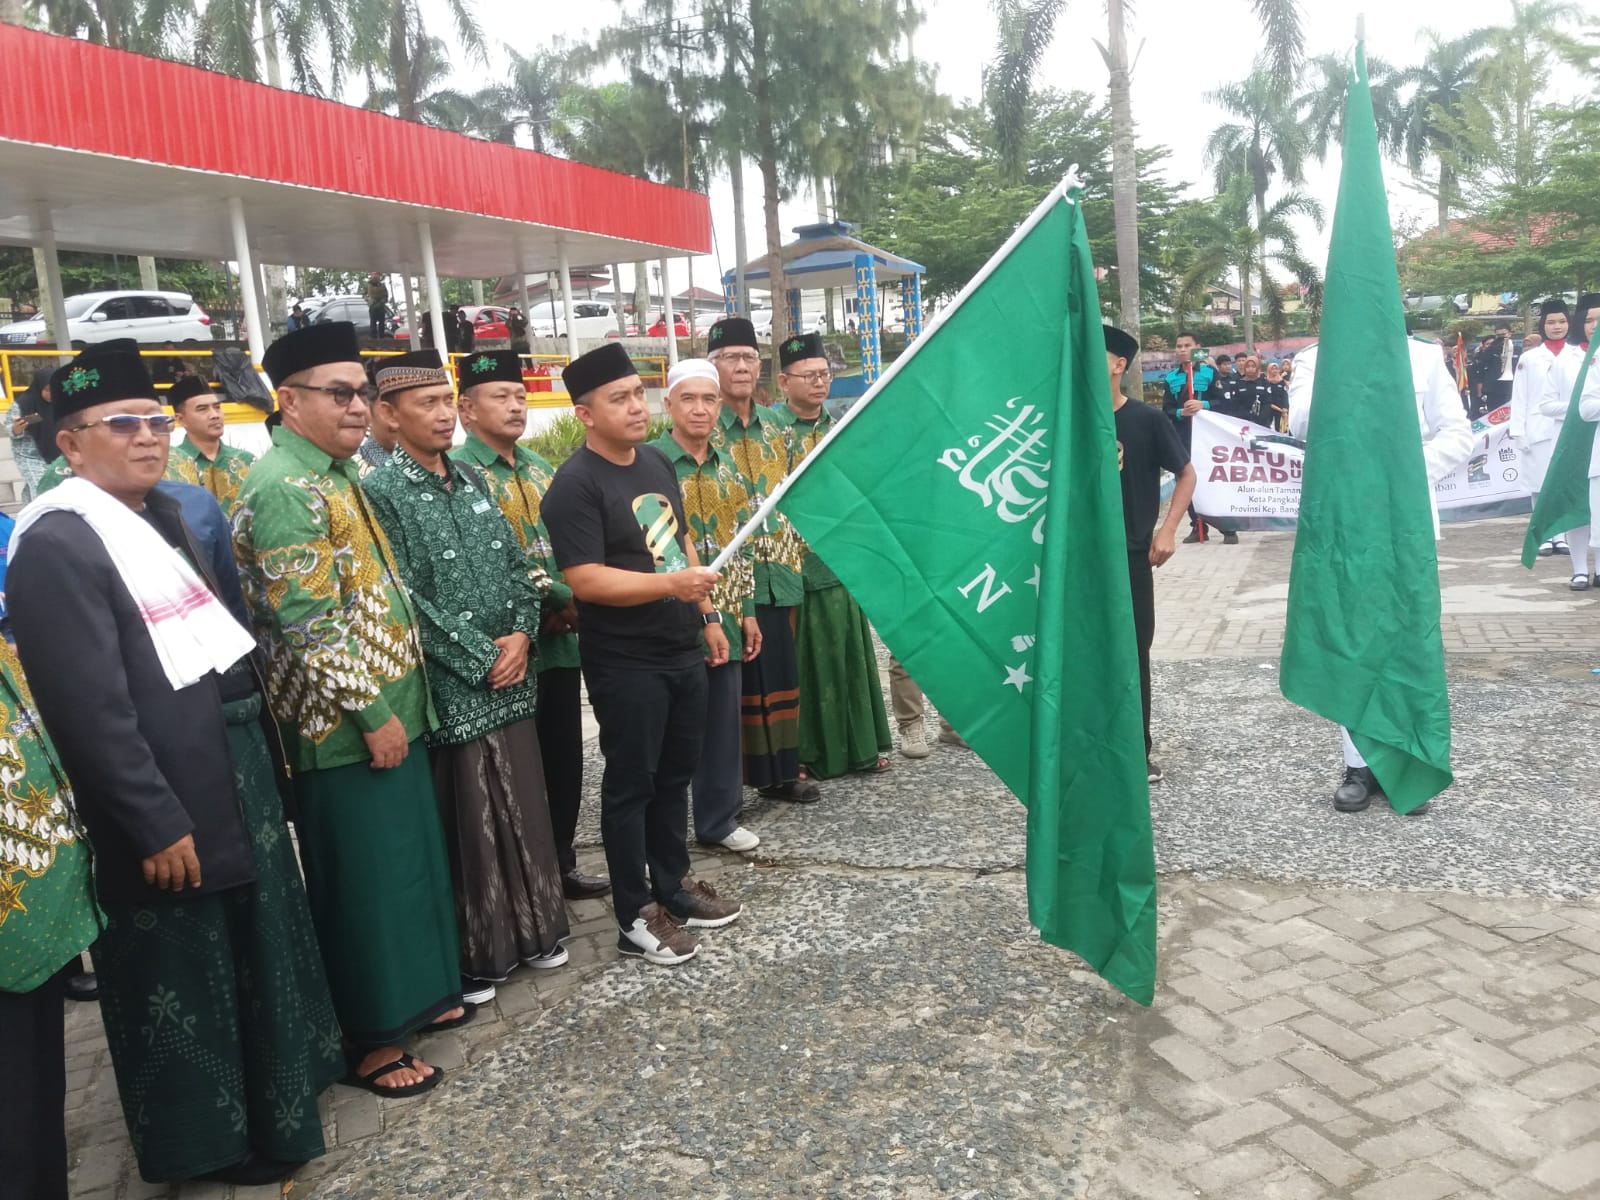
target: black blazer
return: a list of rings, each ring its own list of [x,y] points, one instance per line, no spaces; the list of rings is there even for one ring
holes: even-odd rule
[[[141,860],[193,833],[203,887],[184,890],[183,896],[213,893],[254,881],[256,872],[234,776],[222,707],[223,681],[214,673],[179,691],[170,686],[139,612],[97,534],[76,513],[56,512],[43,516],[26,534],[24,550],[7,571],[7,598],[19,656],[45,726],[58,751],[95,852],[98,889],[104,903],[139,904],[159,893],[143,881]],[[206,560],[182,522],[177,501],[153,490],[146,499],[147,513],[168,542],[182,549],[215,592]]]

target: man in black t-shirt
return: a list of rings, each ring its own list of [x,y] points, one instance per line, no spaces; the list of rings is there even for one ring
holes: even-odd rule
[[[1153,568],[1164,564],[1176,552],[1175,532],[1191,500],[1197,476],[1172,421],[1156,408],[1139,401],[1130,401],[1121,391],[1121,377],[1139,349],[1131,334],[1105,325],[1106,356],[1113,400],[1135,632],[1138,645],[1148,779],[1154,785],[1164,778],[1161,766],[1149,755],[1153,745],[1150,733],[1151,703],[1150,653],[1154,632]],[[1159,529],[1153,529],[1160,510],[1161,470],[1173,472],[1177,480],[1165,520]]]
[[[562,376],[586,431],[586,444],[556,472],[541,509],[558,565],[576,600],[581,630],[580,661],[596,718],[605,765],[602,781],[602,837],[612,882],[620,951],[659,965],[678,964],[697,954],[698,944],[681,926],[716,928],[734,922],[743,910],[699,880],[690,881],[686,833],[689,784],[699,762],[707,701],[705,661],[716,667],[727,661],[729,648],[717,611],[707,597],[720,576],[700,565],[689,539],[675,470],[662,451],[643,443],[650,418],[644,387],[624,348],[611,342],[570,362]],[[702,633],[710,656],[702,659]]]

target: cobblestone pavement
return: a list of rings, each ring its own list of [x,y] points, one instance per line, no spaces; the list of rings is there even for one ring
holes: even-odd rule
[[[1148,1012],[1112,993],[1070,956],[1040,945],[1025,924],[1022,811],[972,753],[944,746],[885,775],[826,783],[823,804],[803,808],[752,802],[745,819],[764,839],[755,858],[704,853],[695,870],[749,906],[741,923],[706,935],[702,959],[672,972],[616,960],[607,910],[597,901],[576,905],[571,967],[511,982],[475,1024],[422,1042],[451,1076],[435,1094],[391,1102],[337,1086],[323,1098],[330,1153],[300,1173],[295,1198],[463,1197],[844,1197],[1337,1198],[1600,1197],[1600,815],[1589,791],[1597,763],[1591,740],[1600,687],[1600,595],[1570,593],[1565,558],[1517,567],[1520,520],[1447,527],[1441,551],[1458,783],[1423,816],[1335,815],[1327,803],[1339,769],[1336,731],[1278,697],[1275,671],[1292,539],[1245,533],[1239,546],[1187,546],[1158,576],[1157,750],[1169,773],[1152,802],[1162,880],[1159,991]],[[76,1198],[228,1197],[223,1187],[142,1185],[133,1169],[93,1006],[69,1011],[69,1119]],[[579,840],[598,842],[592,810]]]

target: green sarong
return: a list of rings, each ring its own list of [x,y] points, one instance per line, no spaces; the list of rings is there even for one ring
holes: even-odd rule
[[[807,591],[798,613],[795,645],[800,687],[799,756],[812,778],[830,779],[852,771],[874,770],[879,756],[891,752],[892,746],[871,628],[862,610],[841,585]]]
[[[260,722],[260,697],[225,704],[234,773],[258,874],[256,883],[190,899],[156,893],[142,906],[108,905],[109,926],[91,950],[100,982],[100,1003],[124,1114],[143,1179],[154,1182],[184,1179],[237,1163],[251,1150],[284,1161],[305,1161],[325,1152],[317,1096],[345,1072],[341,1040]]]
[[[418,738],[399,767],[376,771],[367,762],[295,773],[301,853],[311,910],[338,1016],[348,1039],[362,1050],[394,1045],[461,1002],[460,957],[451,880],[427,751]]]

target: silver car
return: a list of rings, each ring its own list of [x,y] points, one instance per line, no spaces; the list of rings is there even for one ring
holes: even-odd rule
[[[79,294],[64,300],[69,334],[73,348],[123,338],[132,338],[142,344],[191,346],[212,343],[211,317],[186,293],[161,291],[110,291]],[[43,315],[0,326],[0,346],[52,345]]]

